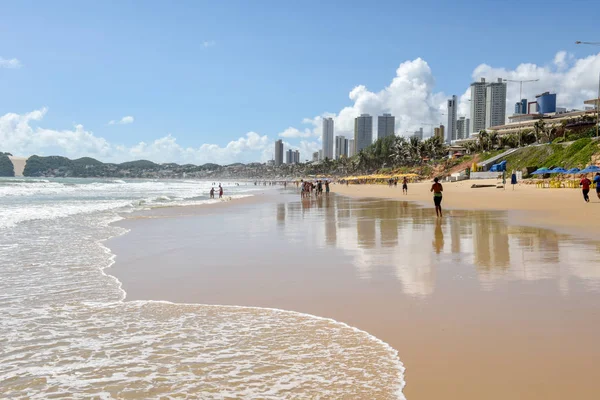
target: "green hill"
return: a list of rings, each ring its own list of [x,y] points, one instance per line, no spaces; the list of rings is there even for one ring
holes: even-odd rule
[[[506,157],[508,170],[523,170],[527,168],[554,167],[563,167],[567,169],[574,168],[584,168],[592,163],[592,156],[600,153],[599,140],[588,138],[583,138],[567,144],[549,144],[522,148]]]
[[[50,171],[55,171],[59,174],[63,172],[71,169],[73,165],[71,160],[65,157],[57,156],[41,157],[33,154],[27,161],[23,172],[24,176],[43,176],[49,174]]]
[[[160,166],[159,165],[153,162],[146,160],[136,160],[138,161],[123,162],[125,163],[118,164],[120,168],[143,169],[150,169],[157,168]]]
[[[0,176],[5,177],[13,177],[15,176],[13,163],[12,162],[9,158],[7,154],[1,153],[0,154]]]

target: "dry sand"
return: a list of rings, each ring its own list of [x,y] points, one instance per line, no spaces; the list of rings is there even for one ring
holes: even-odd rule
[[[501,210],[510,212],[509,217],[516,222],[527,225],[554,228],[577,236],[596,237],[600,232],[600,200],[593,189],[590,193],[591,203],[584,203],[581,189],[560,189],[538,188],[534,185],[519,184],[514,187],[507,185],[506,189],[488,188],[470,188],[474,184],[496,184],[499,180],[468,180],[455,183],[443,183],[444,191],[442,206],[445,209],[470,210]],[[391,188],[386,185],[331,185],[333,192],[354,197],[383,198],[417,202],[422,205],[433,208],[432,192],[430,192],[431,182],[409,184],[408,195],[403,195],[400,181],[398,186]]]
[[[325,199],[299,201],[297,196],[274,195],[206,207],[155,210],[155,218],[125,220],[120,223],[132,232],[107,243],[117,256],[115,265],[109,272],[121,280],[129,300],[150,299],[189,303],[242,305],[288,309],[336,319],[367,331],[395,347],[407,369],[405,394],[409,400],[450,399],[473,400],[597,398],[600,354],[597,338],[600,327],[600,263],[596,241],[579,240],[541,228],[524,228],[512,222],[525,212],[509,220],[503,212],[450,211],[442,220],[436,219],[431,207],[419,208],[408,202],[370,200],[333,195]],[[598,209],[598,204],[584,204],[576,190],[547,190],[519,187],[514,193],[485,188],[470,196],[471,190],[463,184],[445,185],[445,205],[502,209],[511,203],[515,210],[532,211],[519,205],[540,200],[544,204],[542,214],[558,220],[560,226],[577,228],[569,219],[561,220],[560,208],[552,203],[561,200],[581,211],[582,207]],[[333,190],[354,196],[385,197],[401,196],[401,189],[376,186],[333,186]],[[427,184],[410,185],[410,200],[431,202]]]

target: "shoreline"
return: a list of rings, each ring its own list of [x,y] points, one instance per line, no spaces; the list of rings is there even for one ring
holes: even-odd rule
[[[303,202],[294,190],[260,197],[236,207],[218,206],[181,207],[150,210],[147,218],[131,218],[117,223],[131,231],[106,244],[117,257],[111,275],[120,281],[129,301],[163,301],[177,304],[218,305],[289,311],[331,320],[353,327],[391,346],[405,369],[405,396],[410,399],[442,398],[445,394],[466,400],[482,398],[499,399],[515,393],[534,399],[563,398],[567,392],[580,396],[588,392],[594,367],[585,367],[594,350],[582,360],[582,351],[591,347],[590,329],[598,324],[589,321],[594,292],[585,292],[578,274],[570,279],[570,294],[560,294],[545,274],[557,274],[571,246],[588,246],[549,231],[512,228],[505,214],[474,211],[436,220],[433,210],[405,202],[378,200],[372,196],[330,196]],[[471,235],[475,248],[474,265],[470,265],[467,244],[460,241],[456,251],[455,233]],[[550,383],[560,378],[582,387],[568,388],[564,383],[549,397]],[[534,255],[534,265],[520,265],[532,257],[518,258],[523,250]],[[554,255],[563,242],[567,245],[561,262]],[[534,246],[502,255],[510,246]],[[360,185],[360,192],[373,194],[372,188]],[[162,221],[149,217],[154,212],[161,213]],[[558,345],[564,337],[579,339]],[[480,237],[490,234],[489,242],[480,242]],[[426,186],[418,190],[429,198]],[[390,247],[390,239],[398,241],[396,247]],[[468,375],[469,385],[459,384]],[[541,341],[530,343],[532,337],[539,337]],[[308,250],[311,262],[304,262]],[[411,226],[404,218],[414,218]],[[550,249],[552,258],[544,258]]]
[[[506,212],[511,224],[550,229],[584,239],[596,240],[600,232],[600,226],[593,223],[600,217],[600,200],[590,193],[591,203],[584,203],[579,189],[538,189],[533,185],[518,184],[514,191],[510,185],[504,190],[493,187],[485,188],[471,188],[471,184],[496,184],[497,180],[469,180],[453,183],[444,183],[444,198],[442,205],[443,211],[464,210],[493,211]],[[390,188],[386,185],[332,185],[332,192],[354,198],[388,199],[415,203],[434,212],[430,190],[431,182],[421,182],[408,185],[409,195],[403,195],[401,185]]]

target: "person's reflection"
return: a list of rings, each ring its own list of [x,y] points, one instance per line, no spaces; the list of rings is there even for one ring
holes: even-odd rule
[[[436,220],[434,236],[433,247],[436,253],[436,254],[440,254],[444,246],[444,239],[441,222],[441,219],[436,219]]]

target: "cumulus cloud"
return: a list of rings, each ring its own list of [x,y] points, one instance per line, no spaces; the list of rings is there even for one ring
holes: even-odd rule
[[[224,146],[205,144],[196,148],[182,146],[171,134],[149,142],[141,142],[133,146],[125,146],[111,143],[78,125],[66,130],[54,130],[34,127],[46,115],[47,109],[42,109],[21,115],[10,113],[0,117],[0,143],[4,150],[25,155],[36,153],[41,154],[63,154],[77,157],[87,155],[108,160],[122,160],[146,158],[159,162],[188,162],[195,163],[214,162],[224,164],[234,162],[265,161],[273,157],[274,148],[272,139],[252,131]],[[389,84],[375,92],[362,85],[357,85],[348,93],[349,105],[336,112],[326,112],[311,118],[302,119],[300,127],[290,126],[277,135],[286,140],[285,148],[299,149],[302,159],[310,159],[312,153],[321,147],[321,130],[323,117],[332,117],[335,123],[335,134],[353,138],[354,118],[363,113],[374,115],[374,132],[377,131],[377,114],[390,113],[396,117],[396,134],[409,135],[421,126],[428,135],[431,131],[431,124],[447,123],[446,101],[451,95],[435,90],[436,84],[433,71],[425,60],[418,58],[400,64]],[[523,97],[532,99],[535,94],[546,91],[557,92],[557,105],[569,108],[582,108],[584,100],[596,97],[600,67],[600,54],[577,59],[567,52],[562,51],[555,54],[546,65],[523,63],[512,69],[481,64],[472,71],[472,81],[477,81],[482,77],[489,81],[495,81],[499,78],[514,80],[540,79],[523,85]],[[464,89],[456,94],[459,98],[459,115],[468,116],[470,111],[470,82],[464,82]],[[514,109],[514,103],[519,100],[519,84],[510,82],[508,88],[506,109],[509,116]],[[132,116],[127,116],[110,124],[130,123],[134,120]]]
[[[224,147],[213,144],[204,144],[198,148],[181,146],[174,136],[168,135],[150,142],[141,142],[132,146],[117,145],[109,142],[103,138],[96,136],[81,125],[75,125],[72,129],[56,130],[35,126],[47,113],[47,108],[42,109],[23,114],[8,113],[0,117],[0,142],[2,146],[2,150],[25,156],[33,154],[44,155],[63,155],[73,158],[87,156],[98,158],[104,161],[120,162],[135,159],[148,159],[158,162],[176,162],[202,164],[208,162],[226,164],[241,161],[255,161],[261,157],[263,150],[269,146],[270,142],[267,136],[262,136],[255,132],[250,132],[238,139],[230,142]]]
[[[16,69],[21,67],[22,66],[21,62],[17,59],[15,58],[9,59],[5,59],[1,57],[0,58],[0,68],[7,68]]]
[[[374,137],[377,130],[376,116],[389,112],[396,117],[396,135],[407,136],[422,126],[428,135],[432,127],[442,123],[447,126],[447,100],[453,95],[435,90],[436,83],[433,72],[425,60],[418,58],[414,60],[401,63],[390,83],[380,91],[372,91],[363,85],[358,85],[349,92],[350,105],[335,113],[324,113],[316,117],[306,119],[302,122],[312,124],[314,136],[318,137],[321,131],[320,122],[325,116],[335,118],[335,135],[353,136],[354,119],[361,114],[368,113],[374,117]],[[564,51],[558,51],[549,65],[539,65],[528,63],[519,64],[514,70],[482,64],[476,67],[472,74],[472,81],[479,81],[482,77],[489,81],[496,81],[500,78],[518,81],[540,79],[523,85],[523,97],[531,99],[537,94],[548,91],[557,93],[557,106],[571,108],[583,108],[583,101],[596,96],[600,66],[600,54],[593,55],[580,59],[575,59],[573,55]],[[470,117],[470,82],[465,82],[464,91],[456,93],[459,101],[458,115]],[[508,82],[506,108],[508,116],[514,112],[514,105],[519,99],[519,84]],[[308,137],[307,131],[291,127],[279,135],[283,137]]]
[[[134,117],[132,116],[126,116],[118,120],[112,120],[108,122],[108,125],[112,125],[119,124],[123,125],[124,124],[130,124],[134,122]]]

